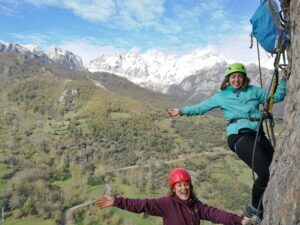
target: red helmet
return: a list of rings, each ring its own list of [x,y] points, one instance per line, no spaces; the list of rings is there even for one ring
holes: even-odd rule
[[[185,181],[190,182],[191,180],[190,174],[184,169],[182,168],[176,168],[174,169],[169,172],[168,181],[170,186],[172,186],[176,183],[178,182]]]

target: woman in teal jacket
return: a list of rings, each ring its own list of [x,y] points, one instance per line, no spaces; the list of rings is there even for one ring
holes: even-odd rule
[[[262,131],[260,135],[255,151],[254,163],[252,163],[252,158],[253,150],[256,134],[258,130],[259,122],[261,115],[259,108],[260,104],[264,103],[268,95],[268,90],[255,86],[249,84],[250,80],[247,76],[246,70],[243,64],[237,63],[229,65],[226,71],[225,77],[218,92],[211,97],[195,105],[172,109],[168,112],[170,116],[174,117],[180,115],[190,116],[201,115],[215,108],[220,108],[224,114],[225,119],[228,123],[226,129],[228,144],[231,150],[235,152],[247,165],[255,171],[258,176],[253,185],[252,190],[252,204],[247,206],[246,210],[251,216],[255,214],[262,216],[263,212],[262,204],[259,204],[261,198],[269,180],[269,167],[273,158],[274,149]],[[286,89],[285,79],[282,79],[277,87],[274,98],[275,103],[284,100]]]

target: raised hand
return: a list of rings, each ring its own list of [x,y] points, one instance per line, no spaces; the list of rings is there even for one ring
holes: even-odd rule
[[[103,196],[96,200],[95,205],[100,208],[102,208],[100,209],[108,207],[113,206],[114,200],[114,198],[109,196]]]
[[[169,116],[174,117],[181,115],[180,114],[180,110],[178,108],[174,108],[169,110],[168,111]]]

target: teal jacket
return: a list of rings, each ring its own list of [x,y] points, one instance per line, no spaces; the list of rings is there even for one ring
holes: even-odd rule
[[[180,115],[192,116],[195,115],[202,115],[211,110],[215,108],[220,108],[222,111],[227,122],[233,119],[243,118],[238,120],[237,122],[229,124],[226,129],[227,136],[234,134],[238,134],[239,129],[247,128],[256,131],[258,127],[259,122],[256,121],[252,122],[246,118],[261,118],[261,113],[259,109],[259,105],[265,102],[268,94],[268,90],[252,85],[250,85],[245,88],[241,90],[237,90],[229,86],[223,90],[220,90],[215,94],[209,98],[195,105],[183,107],[180,110]],[[286,92],[286,84],[284,80],[281,80],[278,85],[274,96],[274,103],[279,102],[283,100],[285,96]]]

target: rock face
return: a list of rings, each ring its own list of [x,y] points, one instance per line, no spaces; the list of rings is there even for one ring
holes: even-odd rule
[[[38,46],[34,45],[28,45],[12,44],[4,42],[0,40],[0,52],[9,52],[16,53],[16,54],[24,56],[26,58],[30,58],[35,59],[41,62],[45,63],[49,63],[50,61],[50,60],[47,54],[42,51]]]
[[[292,60],[291,76],[287,84],[287,93],[286,106],[284,114],[284,122],[285,126],[275,153],[271,168],[271,175],[267,190],[265,191],[264,202],[265,212],[264,219],[262,224],[267,225],[300,225],[300,0],[282,0],[281,4],[289,7],[289,11],[291,22],[291,46],[289,54]]]
[[[83,67],[82,59],[78,56],[67,50],[64,50],[60,48],[56,47],[55,46],[48,54],[49,58],[55,63],[56,63],[67,66],[68,68],[73,69],[81,70],[85,69]]]

